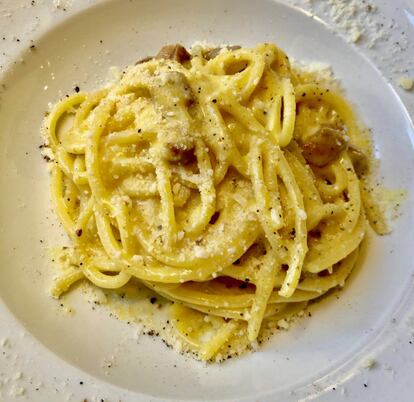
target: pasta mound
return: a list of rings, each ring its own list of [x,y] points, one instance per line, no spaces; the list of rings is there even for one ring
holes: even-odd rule
[[[182,46],[167,46],[154,58],[148,58],[129,68],[118,82],[96,92],[79,92],[57,103],[44,125],[54,157],[52,172],[52,193],[56,211],[72,242],[73,247],[60,251],[63,268],[51,291],[57,298],[83,277],[103,289],[119,289],[138,281],[168,301],[169,316],[175,332],[185,346],[203,360],[239,354],[251,345],[271,326],[283,326],[292,316],[305,308],[308,302],[343,284],[354,266],[366,229],[366,218],[361,200],[360,179],[369,171],[368,150],[360,148],[362,131],[351,108],[335,87],[317,80],[313,74],[293,69],[286,55],[273,44],[260,44],[253,48],[227,47],[212,49],[195,45],[189,54]]]

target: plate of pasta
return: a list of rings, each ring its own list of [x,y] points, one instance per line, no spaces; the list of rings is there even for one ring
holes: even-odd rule
[[[11,67],[3,77],[3,102],[11,107],[0,111],[2,121],[0,185],[5,190],[0,202],[1,244],[0,296],[10,311],[45,348],[68,378],[89,378],[77,381],[83,390],[69,388],[78,397],[87,389],[89,400],[184,400],[300,400],[309,396],[327,400],[340,384],[358,380],[358,367],[373,368],[377,354],[397,333],[391,322],[409,310],[411,291],[410,243],[414,240],[412,199],[413,177],[412,123],[402,103],[376,68],[357,48],[299,9],[276,1],[213,1],[188,5],[186,1],[142,1],[130,2],[104,1],[92,6],[82,6],[40,35],[23,55],[23,63]],[[50,400],[46,391],[29,397]]]

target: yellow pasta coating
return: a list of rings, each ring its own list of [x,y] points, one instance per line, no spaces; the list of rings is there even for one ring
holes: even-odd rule
[[[52,174],[52,195],[56,211],[74,246],[60,254],[67,264],[52,288],[52,295],[58,297],[83,277],[102,289],[118,289],[136,279],[171,302],[171,319],[179,336],[201,359],[208,360],[224,353],[225,347],[245,349],[259,337],[265,325],[282,317],[290,317],[305,307],[307,302],[344,283],[355,263],[359,246],[365,235],[366,221],[360,190],[360,172],[355,171],[351,146],[360,143],[361,129],[350,106],[334,88],[323,86],[314,78],[292,68],[286,55],[274,45],[264,43],[250,49],[233,47],[214,50],[195,47],[183,60],[165,58],[167,53],[129,68],[118,82],[103,90],[91,93],[78,93],[58,102],[44,123],[49,145],[54,155]]]

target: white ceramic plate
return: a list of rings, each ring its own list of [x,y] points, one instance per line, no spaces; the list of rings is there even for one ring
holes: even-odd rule
[[[405,340],[407,326],[398,326],[412,307],[414,220],[413,200],[414,178],[413,127],[403,104],[376,67],[356,46],[351,45],[321,22],[296,8],[271,0],[193,0],[142,0],[138,1],[105,1],[71,10],[54,17],[34,39],[35,49],[23,51],[3,74],[0,116],[0,291],[4,320],[1,325],[3,356],[0,361],[0,400],[11,400],[20,395],[34,401],[52,401],[68,399],[146,401],[152,398],[163,400],[295,400],[318,397],[324,401],[347,392],[359,401],[384,397],[372,385],[372,380],[386,383],[386,352]],[[328,63],[338,76],[365,123],[372,128],[377,154],[381,160],[381,178],[386,186],[410,190],[391,235],[382,237],[371,236],[361,262],[342,292],[314,306],[313,317],[300,319],[289,331],[279,333],[258,352],[220,365],[205,365],[176,354],[158,341],[145,337],[137,338],[136,329],[112,318],[105,309],[92,309],[80,292],[68,295],[63,302],[76,313],[67,315],[47,294],[52,271],[47,256],[47,248],[67,241],[51,210],[48,172],[37,147],[42,143],[38,130],[48,105],[78,86],[86,90],[97,88],[105,81],[110,65],[125,66],[144,56],[152,54],[165,43],[178,42],[189,45],[198,40],[216,43],[234,43],[247,46],[266,41],[275,42],[295,59]],[[398,401],[409,401],[409,396],[392,387],[386,395]],[[379,363],[370,374],[360,367],[367,358],[374,358]],[[409,366],[401,356],[396,370]],[[26,35],[26,49],[31,43]],[[30,14],[27,22],[36,17]]]

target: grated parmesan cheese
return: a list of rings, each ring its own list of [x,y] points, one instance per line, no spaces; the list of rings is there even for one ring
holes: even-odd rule
[[[285,319],[281,319],[277,321],[277,325],[281,328],[286,330],[289,329],[290,326],[287,320]]]
[[[24,387],[18,386],[13,386],[11,390],[10,391],[10,395],[14,397],[19,396],[23,396],[25,394],[26,390]]]
[[[374,359],[370,358],[366,358],[361,364],[361,367],[367,369],[371,369],[376,365],[376,361]]]
[[[206,250],[204,248],[197,246],[195,246],[194,249],[194,253],[196,257],[202,258],[207,256]]]
[[[389,33],[384,25],[376,5],[373,4],[368,1],[352,0],[313,0],[312,2],[308,2],[308,6],[312,12],[318,15],[324,19],[328,19],[339,31],[343,33],[345,37],[349,42],[356,43],[363,42],[368,48],[372,48],[376,43],[385,39],[389,36]]]
[[[413,88],[414,84],[414,80],[411,78],[406,76],[402,76],[398,78],[397,82],[400,87],[407,91],[409,91]]]
[[[305,211],[302,209],[298,209],[298,215],[300,219],[305,220],[307,219],[307,215]]]

